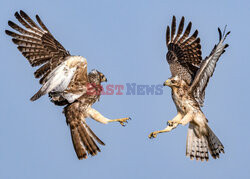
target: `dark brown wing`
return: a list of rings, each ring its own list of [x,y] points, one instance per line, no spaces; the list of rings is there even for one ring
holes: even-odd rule
[[[105,145],[94,133],[88,126],[85,121],[84,118],[85,120],[84,110],[80,110],[82,105],[81,102],[77,101],[69,105],[64,108],[64,111],[66,118],[67,123],[70,127],[72,140],[74,147],[76,153],[79,159],[85,159],[87,158],[87,154],[89,154],[93,156],[97,154],[97,153],[101,151],[95,142],[96,140],[100,145]]]
[[[17,45],[19,50],[23,55],[23,56],[27,58],[29,62],[32,66],[39,66],[43,64],[34,74],[36,78],[41,78],[40,83],[43,84],[43,79],[56,67],[64,61],[65,57],[70,55],[68,51],[66,51],[64,47],[54,38],[47,28],[43,23],[38,15],[36,15],[36,19],[41,27],[38,26],[26,13],[21,10],[20,13],[16,12],[15,16],[20,23],[25,27],[23,28],[11,21],[8,22],[9,26],[20,33],[16,33],[8,30],[5,31],[7,35],[13,37],[12,41]]]
[[[197,38],[198,33],[197,29],[190,37],[189,35],[191,28],[192,24],[190,21],[184,33],[182,33],[184,28],[184,22],[185,20],[183,16],[181,20],[176,34],[175,30],[176,32],[176,20],[175,16],[173,16],[171,28],[171,33],[169,25],[167,28],[166,35],[166,44],[168,48],[167,59],[168,63],[169,63],[172,76],[179,76],[189,84],[190,84],[199,68],[202,59],[201,55],[201,51],[200,38]]]
[[[209,56],[204,59],[201,64],[200,68],[197,73],[193,82],[189,90],[190,93],[193,93],[194,96],[200,105],[201,106],[203,106],[205,95],[205,89],[208,83],[210,78],[213,74],[216,66],[216,64],[220,57],[225,51],[225,47],[226,49],[228,46],[228,44],[223,44],[223,43],[227,36],[230,32],[225,33],[225,29],[223,35],[222,34],[220,29],[218,28],[220,38],[219,39],[219,43],[216,45],[215,46]]]

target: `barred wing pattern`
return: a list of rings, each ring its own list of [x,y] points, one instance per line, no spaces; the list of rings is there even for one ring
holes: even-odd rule
[[[18,33],[6,30],[6,34],[12,37],[13,42],[17,45],[19,50],[28,60],[33,67],[42,65],[35,73],[35,77],[40,79],[42,86],[38,92],[31,98],[31,101],[35,101],[45,94],[49,94],[52,102],[57,105],[67,106],[64,109],[64,113],[66,117],[66,123],[70,126],[72,141],[77,155],[79,159],[87,158],[88,153],[93,156],[97,154],[100,150],[96,143],[97,142],[102,145],[105,145],[94,133],[85,122],[85,118],[89,116],[86,110],[101,96],[97,95],[89,95],[87,92],[87,84],[89,84],[89,80],[101,82],[99,76],[99,72],[95,69],[95,75],[89,78],[87,71],[87,60],[81,56],[71,56],[57,40],[55,39],[41,20],[37,14],[36,19],[40,26],[40,27],[24,12],[20,10],[20,13],[16,12],[15,16],[20,23],[25,27],[25,29],[10,21],[8,23],[10,27],[19,32]]]
[[[40,89],[31,99],[31,101],[34,101],[38,99],[42,96],[49,93],[51,98],[52,98],[52,102],[58,101],[56,102],[62,101],[60,100],[55,100],[56,98],[60,96],[64,99],[61,100],[66,100],[70,103],[74,102],[75,100],[87,92],[87,85],[88,81],[87,70],[87,63],[86,59],[80,56],[69,56],[67,57],[66,57],[64,62],[63,62],[58,66],[44,78],[44,83]]]
[[[218,27],[219,35],[219,43],[216,45],[215,46],[209,56],[204,59],[201,64],[200,68],[197,73],[193,82],[189,90],[190,93],[193,93],[195,98],[200,105],[201,106],[203,106],[205,95],[205,89],[208,83],[210,78],[213,74],[216,66],[216,64],[220,57],[225,51],[225,47],[226,49],[228,46],[228,44],[223,44],[223,43],[230,31],[226,33],[224,29],[223,36],[220,29]]]
[[[201,55],[201,51],[200,38],[197,38],[198,34],[197,30],[189,37],[190,32],[192,25],[190,21],[184,33],[182,34],[184,27],[184,22],[185,20],[183,16],[181,20],[177,31],[177,34],[175,33],[176,29],[176,20],[175,16],[173,16],[171,28],[171,35],[170,33],[170,29],[169,25],[167,28],[166,35],[166,44],[168,48],[167,59],[168,63],[169,63],[172,76],[179,76],[184,80],[190,85],[200,65],[202,59]]]
[[[12,41],[16,44],[18,49],[23,55],[23,56],[27,58],[32,67],[39,66],[43,64],[40,68],[36,70],[34,74],[36,78],[41,78],[39,83],[43,84],[46,77],[54,69],[64,61],[66,57],[70,55],[68,51],[66,51],[64,47],[55,39],[41,20],[37,14],[36,19],[41,27],[38,26],[26,13],[21,10],[20,13],[16,12],[15,16],[17,19],[26,29],[23,28],[11,21],[8,22],[8,25],[15,30],[20,33],[16,33],[8,30],[5,31],[7,35],[13,37]]]

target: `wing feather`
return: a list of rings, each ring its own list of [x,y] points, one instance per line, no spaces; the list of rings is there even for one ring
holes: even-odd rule
[[[171,42],[173,42],[174,37],[176,29],[176,18],[177,17],[173,16],[171,28]]]
[[[79,159],[87,158],[87,153],[93,156],[97,154],[97,153],[102,151],[100,149],[96,144],[95,140],[102,145],[105,145],[94,133],[89,127],[86,123],[84,119],[84,111],[80,109],[82,104],[78,101],[68,105],[64,108],[64,113],[66,117],[66,121],[67,123],[70,127],[72,140],[75,150],[76,153]]]
[[[71,56],[67,58],[67,60],[62,63],[58,66],[52,71],[44,78],[42,83],[43,85],[40,89],[30,100],[34,101],[38,99],[42,96],[51,92],[58,93],[62,92],[69,91],[70,85],[70,84],[76,82],[82,84],[75,87],[75,90],[78,90],[79,93],[83,93],[87,90],[82,89],[86,86],[87,80],[87,61],[83,57],[77,56]],[[82,78],[76,79],[75,80],[75,76],[79,76]],[[64,98],[70,101],[72,100],[70,99]],[[83,74],[81,75],[78,74]]]
[[[186,41],[186,39],[190,33],[192,25],[192,24],[190,21],[183,35],[179,40],[179,43],[182,43],[185,39]]]
[[[167,60],[170,66],[170,71],[171,69],[172,76],[174,76],[178,75],[190,85],[200,65],[202,59],[201,52],[200,38],[197,38],[198,34],[197,30],[189,37],[190,32],[192,24],[190,21],[189,23],[183,34],[182,36],[182,34],[184,27],[184,23],[185,19],[183,16],[179,24],[178,30],[177,31],[177,35],[175,35],[176,25],[176,20],[175,16],[173,16],[171,28],[171,38],[170,35],[170,31],[169,27],[167,27],[166,38],[167,48],[168,46]]]
[[[170,30],[169,26],[167,26],[166,35],[166,43],[167,47],[170,41]]]
[[[17,12],[14,14],[18,21],[25,27],[30,30],[34,33],[34,31],[37,35],[42,36],[43,32],[42,34],[42,31],[37,30],[40,29],[40,27],[39,29],[33,21],[32,22],[34,23],[31,23],[28,21],[26,19],[27,14],[24,15],[23,13],[25,12],[21,11],[20,10],[20,14]],[[25,15],[25,19],[24,17]]]
[[[41,20],[37,14],[36,18],[39,25],[36,24],[25,12],[21,10],[20,13],[16,11],[15,16],[16,18],[24,28],[23,28],[11,21],[8,22],[8,25],[19,33],[17,33],[7,30],[5,31],[7,35],[11,36],[14,44],[18,45],[18,49],[23,55],[23,56],[27,58],[31,66],[39,66],[45,63],[45,64],[37,70],[34,74],[36,78],[43,78],[44,80],[43,75],[48,75],[48,74],[65,60],[65,57],[70,56],[69,52],[65,50],[65,48],[55,39]]]
[[[21,53],[26,52],[47,52],[42,48],[35,48],[29,47],[29,48],[21,46],[18,46],[18,49]]]
[[[179,25],[176,37],[175,38],[173,43],[176,43],[179,38],[181,35],[183,30],[184,24],[184,20],[185,20],[183,16],[182,18]]]
[[[225,34],[221,35],[221,31],[218,28],[220,39],[219,43],[214,47],[210,55],[203,60],[201,64],[200,68],[197,73],[193,82],[189,90],[189,93],[193,93],[194,96],[200,105],[201,106],[203,106],[205,95],[205,89],[209,81],[210,77],[212,77],[213,74],[216,66],[216,64],[220,57],[228,46],[228,44],[223,44],[223,43],[230,31]]]
[[[51,34],[48,29],[44,24],[38,15],[36,15],[36,18],[40,26],[46,31]]]
[[[42,31],[38,25],[27,15],[24,11],[20,10],[20,14],[33,28],[38,30]]]
[[[14,29],[15,30],[19,32],[24,35],[38,38],[39,39],[42,37],[32,32],[30,32],[22,28],[15,23],[11,21],[8,21],[8,25]]]

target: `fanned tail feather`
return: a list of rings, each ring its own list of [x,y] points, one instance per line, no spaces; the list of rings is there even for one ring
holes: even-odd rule
[[[219,158],[219,154],[222,153],[224,153],[224,149],[223,145],[218,138],[207,125],[208,135],[203,135],[200,137],[199,138],[195,132],[195,124],[191,123],[189,125],[187,137],[186,152],[186,156],[190,157],[190,159],[194,159],[204,161],[204,160],[208,161],[209,159],[208,150],[214,159]]]
[[[199,160],[204,161],[204,160],[208,161],[209,157],[208,152],[208,144],[207,140],[205,136],[203,136],[200,138],[199,139],[195,133],[194,128],[195,127],[194,124],[190,123],[189,125],[187,137],[186,152],[186,156],[190,157],[190,159],[192,159],[196,158],[196,160]]]
[[[102,145],[105,145],[93,132],[82,118],[81,112],[76,109],[80,104],[76,102],[69,105],[64,108],[64,112],[67,120],[67,123],[70,127],[71,132],[71,136],[75,151],[78,158],[79,159],[85,159],[87,158],[87,154],[94,156],[99,152],[101,152],[100,148],[97,145],[95,141]]]
[[[208,126],[208,142],[210,153],[214,159],[219,158],[219,154],[222,153],[224,153],[224,147],[220,140],[218,138]]]

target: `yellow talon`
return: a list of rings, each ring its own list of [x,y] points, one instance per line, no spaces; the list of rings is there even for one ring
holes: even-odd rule
[[[128,118],[124,118],[111,120],[111,122],[119,122],[122,126],[126,126],[126,124],[124,123],[129,123],[127,121],[132,119],[129,117]]]
[[[151,132],[148,137],[151,139],[156,138],[157,134],[156,132]]]

